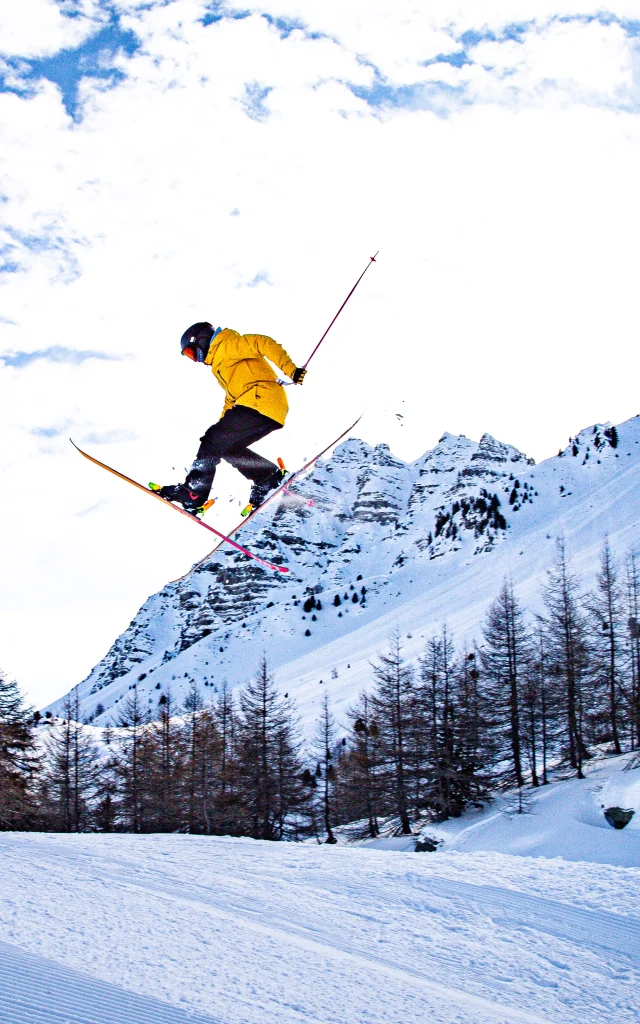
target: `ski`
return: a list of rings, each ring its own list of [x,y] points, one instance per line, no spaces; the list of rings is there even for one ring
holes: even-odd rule
[[[289,492],[290,485],[304,473],[357,426],[363,416],[362,412],[355,421],[335,439],[282,482],[279,487],[273,490],[261,505],[249,512],[229,533],[229,538],[235,535],[273,500],[283,493]],[[178,582],[202,565],[222,546],[225,540],[220,540],[211,551],[189,569],[187,573],[170,582]]]
[[[243,554],[252,559],[267,569],[284,574],[289,572],[287,567],[269,562],[235,542],[232,538],[214,528],[178,506],[161,497],[158,493],[111,467],[80,449],[70,438],[71,443],[81,455],[94,464],[104,469],[181,514],[205,529],[211,532],[219,538],[219,542],[216,546],[215,551],[222,543],[227,543]]]

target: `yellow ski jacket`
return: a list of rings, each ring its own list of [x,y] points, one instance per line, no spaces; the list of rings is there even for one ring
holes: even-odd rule
[[[241,335],[235,330],[225,328],[213,339],[205,360],[225,391],[225,400],[222,416],[236,404],[250,407],[283,425],[288,411],[288,403],[285,390],[277,381],[276,374],[266,360],[270,360],[287,376],[292,377],[296,367],[284,349],[272,338],[258,334]]]

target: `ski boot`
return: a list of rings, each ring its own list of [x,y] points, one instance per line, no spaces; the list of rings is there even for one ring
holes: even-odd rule
[[[149,489],[154,492],[167,501],[180,503],[187,512],[197,518],[201,517],[215,502],[214,498],[201,503],[198,495],[190,491],[185,484],[168,485],[162,486],[150,481]]]
[[[283,460],[278,458],[278,469],[271,474],[266,480],[260,483],[254,483],[251,489],[248,505],[242,510],[241,515],[246,517],[262,505],[271,491],[281,486],[287,475],[287,472]]]

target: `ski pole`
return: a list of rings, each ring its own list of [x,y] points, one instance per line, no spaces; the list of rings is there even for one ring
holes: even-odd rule
[[[309,363],[317,351],[340,314],[353,294],[358,285],[373,262],[375,262],[379,251],[374,256],[369,257],[369,262],[357,280],[345,299],[317,344],[304,364],[302,368],[306,369]]]

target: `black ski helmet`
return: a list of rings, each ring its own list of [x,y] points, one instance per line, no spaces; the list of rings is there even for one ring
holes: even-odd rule
[[[180,341],[182,354],[187,356],[197,362],[204,362],[209,349],[212,338],[215,332],[211,324],[207,322],[198,322],[189,327],[183,334]]]

